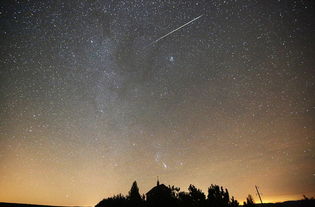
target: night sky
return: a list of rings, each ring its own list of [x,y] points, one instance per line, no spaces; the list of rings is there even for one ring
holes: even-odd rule
[[[172,0],[135,0],[21,1],[4,0],[0,4],[0,46],[0,201],[63,205],[95,205],[103,198],[120,193],[127,194],[133,181],[137,180],[141,193],[145,193],[156,184],[156,176],[163,183],[177,186],[186,191],[190,183],[206,192],[211,183],[221,185],[229,189],[230,193],[242,202],[250,192],[257,201],[254,185],[259,185],[264,201],[278,201],[302,198],[303,193],[310,197],[315,195],[315,24],[314,0],[285,1],[275,0],[225,0],[176,1]],[[156,40],[201,15],[201,17],[162,39]]]

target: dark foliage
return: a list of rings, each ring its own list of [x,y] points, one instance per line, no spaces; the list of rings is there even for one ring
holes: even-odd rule
[[[246,200],[243,205],[245,207],[254,207],[255,205],[253,197],[249,194],[247,198],[246,199]]]
[[[120,195],[108,198],[103,200],[95,206],[98,207],[122,207],[120,206],[129,207],[194,207],[238,207],[239,203],[233,197],[230,199],[228,191],[217,185],[211,185],[208,190],[208,197],[199,189],[192,185],[188,186],[188,192],[181,192],[179,188],[172,186],[166,186],[158,182],[156,186],[146,193],[146,196],[141,196],[136,181],[132,185],[131,189],[127,197]]]
[[[230,197],[228,190],[221,187],[217,185],[211,185],[208,189],[208,194],[207,196],[199,189],[192,185],[188,186],[188,192],[179,191],[181,189],[173,186],[167,186],[159,183],[143,196],[140,195],[138,186],[135,180],[127,196],[124,196],[120,194],[109,198],[107,198],[98,203],[95,207],[239,207],[239,202],[233,198],[235,197]],[[315,202],[314,198],[303,197],[305,198],[297,201],[288,201],[281,203],[266,203],[262,205],[260,204],[255,204],[253,197],[249,194],[246,200],[243,205],[245,207],[311,207],[315,206]]]
[[[141,196],[139,192],[139,187],[138,189],[137,183],[135,180],[132,185],[131,190],[130,189],[129,194],[127,198],[128,202],[128,206],[132,206],[139,207],[144,206],[144,200]]]
[[[220,207],[227,207],[236,206],[240,205],[238,203],[234,198],[235,197],[230,198],[228,190],[223,188],[221,185],[221,187],[217,185],[211,185],[208,189],[207,206]]]

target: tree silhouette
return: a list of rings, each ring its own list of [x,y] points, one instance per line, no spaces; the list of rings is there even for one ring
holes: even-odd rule
[[[128,199],[133,200],[141,200],[141,195],[140,195],[138,186],[136,181],[134,181],[129,192]]]
[[[211,185],[208,189],[208,194],[207,199],[203,192],[199,189],[193,185],[189,185],[188,192],[181,192],[179,188],[172,186],[167,186],[158,182],[156,186],[146,193],[146,196],[142,196],[140,195],[138,186],[136,181],[134,181],[129,192],[127,196],[119,195],[104,199],[94,207],[238,207],[239,203],[233,197],[230,199],[228,190],[221,187],[217,185]],[[251,195],[244,204],[249,205],[253,204]]]
[[[221,187],[217,185],[211,185],[208,189],[208,205],[213,206],[229,206],[230,204],[230,202],[229,193],[227,189],[224,190],[222,186]]]
[[[172,197],[176,198],[177,200],[178,196],[179,192],[180,192],[180,188],[179,187],[175,187],[173,184],[173,186],[169,186],[169,188],[171,191]]]
[[[204,193],[199,189],[197,189],[194,185],[190,185],[188,189],[189,190],[189,194],[191,198],[193,205],[194,206],[198,207],[205,206],[206,197]]]
[[[136,181],[134,181],[132,185],[128,195],[127,198],[129,202],[130,200],[129,204],[132,206],[143,206],[144,203],[142,198],[139,192],[139,189]]]
[[[247,198],[246,199],[246,200],[243,205],[245,207],[254,207],[255,205],[253,197],[249,194]]]
[[[182,207],[189,207],[193,206],[193,201],[189,193],[185,192],[179,192],[178,197],[178,205]]]
[[[238,207],[239,206],[239,202],[236,200],[235,200],[233,196],[232,196],[229,206],[232,207]]]

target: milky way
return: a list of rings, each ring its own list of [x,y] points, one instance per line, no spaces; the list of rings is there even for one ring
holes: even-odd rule
[[[218,184],[228,188],[232,194],[241,201],[250,193],[255,195],[254,185],[259,185],[267,202],[302,198],[302,194],[315,196],[315,98],[314,1],[218,1],[163,1],[159,0],[93,1],[2,1],[0,9],[1,54],[0,147],[0,201],[68,205],[94,205],[103,198],[118,193],[126,194],[134,180],[138,182],[141,193],[145,193],[155,184],[157,175],[162,183],[178,186],[185,191],[190,183],[206,191],[209,184]],[[201,15],[203,17],[157,42],[155,40]]]

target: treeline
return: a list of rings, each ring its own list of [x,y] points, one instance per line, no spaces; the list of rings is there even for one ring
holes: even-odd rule
[[[208,189],[207,195],[199,189],[192,185],[188,186],[188,192],[180,191],[180,188],[172,186],[166,186],[158,182],[156,186],[149,191],[146,195],[140,195],[138,187],[136,181],[132,185],[132,186],[127,196],[122,195],[120,194],[103,200],[96,205],[96,207],[163,207],[207,207],[238,207],[239,203],[234,197],[230,195],[227,189],[217,185],[211,185]],[[251,207],[255,206],[252,196],[249,195],[246,202],[242,205],[246,207]]]

